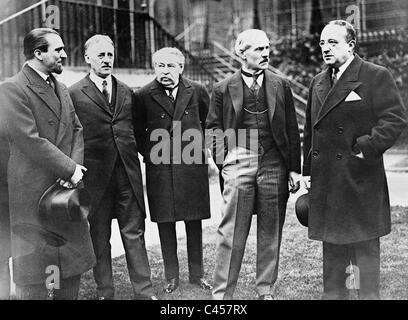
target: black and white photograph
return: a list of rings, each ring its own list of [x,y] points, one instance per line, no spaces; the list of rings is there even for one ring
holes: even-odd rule
[[[198,318],[244,317],[256,313],[257,306],[273,305],[260,300],[288,301],[379,300],[408,300],[408,0],[0,0],[0,300],[143,300],[157,317]]]

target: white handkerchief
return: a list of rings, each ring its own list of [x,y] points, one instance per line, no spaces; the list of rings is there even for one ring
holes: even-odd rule
[[[347,96],[345,100],[346,102],[351,101],[357,101],[361,100],[361,98],[356,92],[352,91],[351,91],[348,96]]]

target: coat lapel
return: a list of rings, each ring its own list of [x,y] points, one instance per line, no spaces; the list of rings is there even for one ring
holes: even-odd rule
[[[35,71],[26,64],[23,68],[23,72],[29,81],[30,83],[28,86],[35,94],[39,96],[46,105],[56,116],[60,121],[60,113],[57,106],[61,104],[56,94],[47,82]]]
[[[239,69],[232,77],[228,85],[228,89],[232,103],[234,109],[236,114],[236,119],[239,119],[240,114],[242,109],[243,101],[243,82],[241,72]]]
[[[175,108],[173,118],[174,121],[179,121],[182,117],[185,110],[193,94],[193,89],[187,81],[183,80],[181,77],[179,87],[175,104]]]
[[[59,128],[57,135],[56,144],[59,145],[66,132],[66,127],[70,120],[70,99],[68,90],[63,86],[56,81],[55,81],[57,93],[60,98],[61,106],[61,116]]]
[[[354,90],[362,84],[358,81],[359,73],[362,63],[361,58],[356,54],[354,59],[344,72],[333,88],[328,92],[326,98],[324,99],[316,120],[314,126],[322,120],[329,112],[340,104],[347,96],[350,92]],[[325,77],[321,77],[325,84],[320,84],[320,87],[317,88],[318,92],[318,96],[323,93],[327,90],[326,86],[330,86],[329,72],[327,69]]]
[[[327,68],[324,72],[320,78],[320,81],[316,83],[315,87],[318,98],[322,106],[331,88],[330,85],[330,76],[329,68]]]
[[[269,71],[265,71],[264,74],[265,87],[266,95],[266,101],[268,108],[268,112],[270,124],[272,125],[272,122],[273,116],[275,112],[276,106],[276,102],[277,84],[275,79],[274,79]]]
[[[117,84],[116,103],[115,113],[114,117],[116,117],[121,111],[125,102],[126,94],[126,89],[121,82],[119,82],[115,77],[116,86]]]
[[[156,80],[154,80],[150,89],[150,94],[155,101],[172,117],[173,117],[174,112],[174,108],[170,100],[166,94],[164,90]]]
[[[96,86],[90,79],[88,74],[85,79],[85,83],[82,89],[85,95],[86,95],[98,106],[103,110],[110,115],[111,115],[111,113],[108,106],[106,101],[105,100],[102,96],[99,90]]]

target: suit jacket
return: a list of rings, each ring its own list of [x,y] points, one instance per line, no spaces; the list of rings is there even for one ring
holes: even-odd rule
[[[182,220],[194,220],[210,218],[209,189],[207,155],[205,151],[204,130],[205,120],[208,112],[209,96],[205,88],[201,85],[181,76],[175,104],[173,106],[162,86],[155,80],[140,89],[135,95],[134,113],[135,133],[146,164],[146,184],[151,220],[157,222],[170,222]],[[190,141],[182,141],[182,136],[188,133],[187,130],[193,130],[200,135],[195,139],[192,163],[186,162],[182,155],[184,151],[191,147]],[[151,155],[157,154],[157,145],[162,147],[164,158],[162,163],[158,163],[157,158]],[[152,138],[160,130],[166,133],[166,137],[159,143]],[[172,152],[174,148],[178,148],[176,152]]]
[[[45,271],[48,265],[59,265],[61,278],[65,278],[80,274],[90,269],[96,262],[86,220],[80,222],[60,221],[56,224],[40,219],[38,212],[38,202],[43,192],[59,178],[69,181],[77,164],[83,163],[83,146],[82,127],[77,117],[66,87],[56,81],[57,96],[49,85],[29,66],[25,65],[21,72],[0,86],[0,99],[4,106],[4,119],[10,150],[8,169],[9,207],[12,232],[13,280],[20,285],[43,283],[48,276]],[[64,245],[57,247],[52,245],[46,240],[51,237],[56,237],[64,240]]]
[[[112,115],[106,100],[88,75],[68,89],[74,104],[76,112],[84,129],[85,153],[84,163],[88,170],[85,177],[84,182],[92,197],[92,205],[93,209],[91,215],[97,210],[102,197],[108,185],[118,157],[120,158],[124,166],[141,211],[145,214],[142,179],[140,165],[138,157],[138,147],[135,140],[132,119],[133,92],[128,86],[113,77],[113,82],[117,87],[115,114]]]
[[[388,189],[383,162],[383,153],[393,145],[406,125],[406,117],[403,104],[394,80],[387,69],[364,61],[357,55],[331,90],[330,85],[330,72],[326,70],[317,75],[311,82],[307,107],[304,137],[304,158],[303,175],[311,175],[309,226],[309,238],[339,244],[358,242],[380,237],[389,233],[391,227]],[[360,97],[353,101],[346,98],[352,91]],[[357,150],[362,150],[364,160],[355,155]]]
[[[279,150],[283,157],[288,171],[294,171],[300,173],[301,169],[300,164],[300,143],[299,132],[291,89],[287,81],[265,69],[264,77],[266,92],[266,103],[268,107],[269,120],[273,137]],[[213,154],[214,160],[221,171],[222,163],[216,159],[223,159],[226,155],[228,151],[228,146],[232,141],[226,141],[224,150],[216,150],[215,143],[219,146],[222,142],[219,135],[214,134],[216,129],[224,131],[230,129],[237,130],[237,126],[242,112],[243,104],[243,82],[240,69],[233,75],[215,85],[211,98],[210,107],[206,122],[206,128],[212,131],[215,138],[213,142]],[[221,151],[225,155],[220,155]]]

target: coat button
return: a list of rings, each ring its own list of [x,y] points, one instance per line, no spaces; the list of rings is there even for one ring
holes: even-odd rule
[[[312,153],[313,157],[317,157],[319,155],[319,151],[317,150],[313,151],[313,155]]]
[[[187,111],[183,112],[187,115],[190,113]]]
[[[343,154],[338,153],[336,156],[337,161],[338,160],[341,160],[343,158],[342,155]]]
[[[165,114],[161,114],[160,118],[161,117],[163,120],[165,118]]]
[[[344,132],[344,128],[343,127],[339,127],[338,129],[338,133],[341,134]]]

